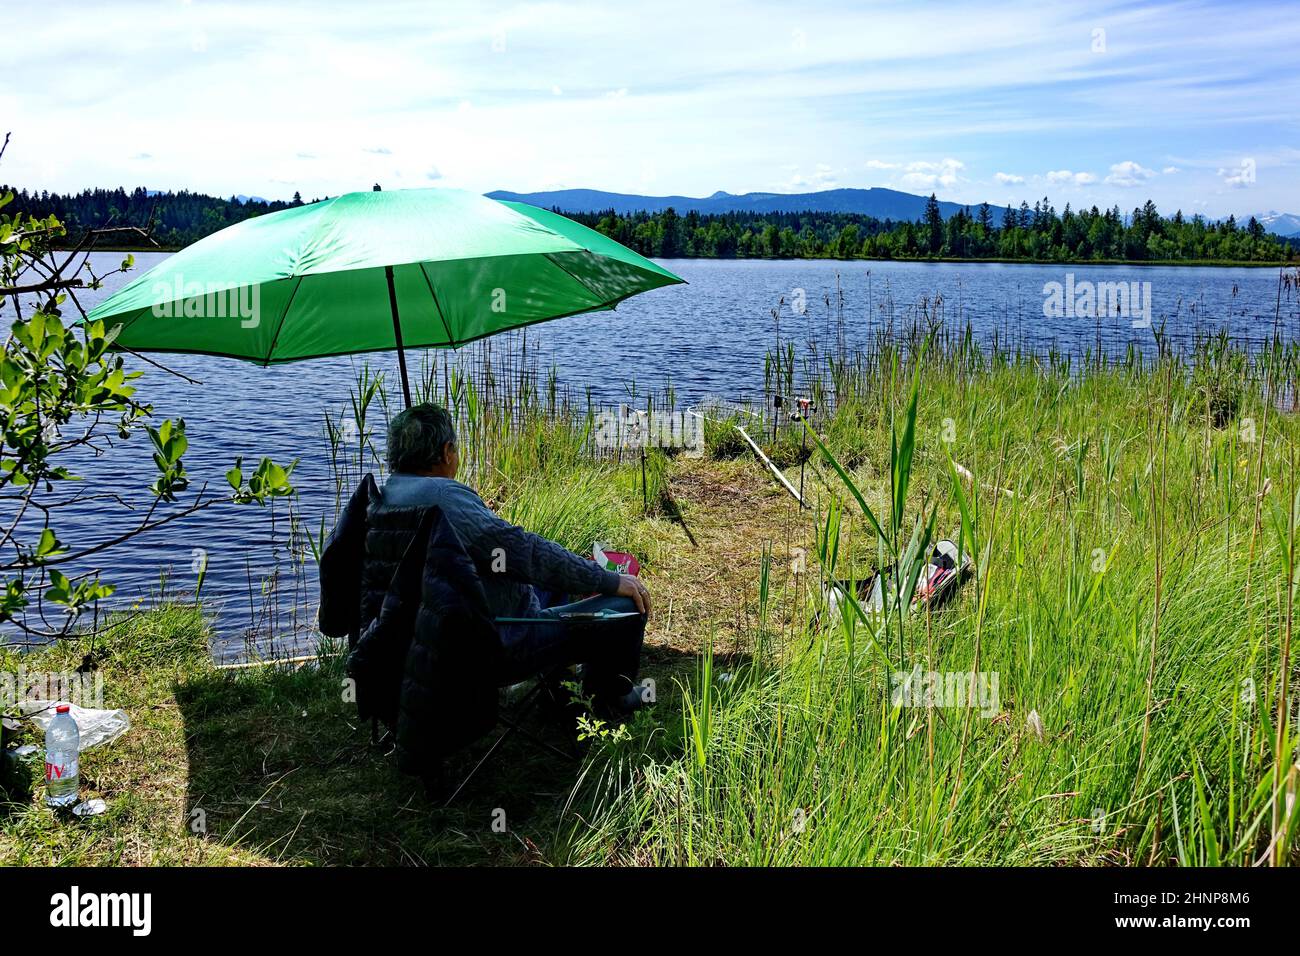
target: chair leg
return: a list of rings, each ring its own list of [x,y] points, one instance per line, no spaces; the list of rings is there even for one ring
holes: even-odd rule
[[[474,776],[511,734],[515,731],[515,726],[507,725],[507,729],[502,733],[475,765],[443,805],[448,807],[456,798]]]
[[[506,724],[510,729],[518,733],[535,744],[558,756],[563,759],[570,760],[575,759],[576,755],[574,752],[567,752],[544,740],[538,736],[506,718],[502,718],[502,722]]]
[[[498,719],[505,729],[478,761],[443,804],[444,807],[449,806],[459,795],[478,772],[501,746],[512,734],[517,733],[562,759],[571,760],[576,758],[576,752],[566,752],[522,727],[516,720],[502,716]],[[514,706],[514,715],[522,718],[539,704],[541,693],[545,690],[544,680],[538,680],[534,685]],[[437,772],[442,773],[444,768],[440,765]]]

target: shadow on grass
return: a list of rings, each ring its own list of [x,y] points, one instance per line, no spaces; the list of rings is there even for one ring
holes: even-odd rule
[[[698,549],[698,543],[692,532],[678,503],[666,486],[662,492],[660,499],[660,507],[666,517],[679,524],[692,547]]]
[[[189,771],[186,816],[193,837],[237,844],[262,856],[269,862],[339,865],[564,863],[569,836],[586,815],[580,799],[566,809],[578,780],[594,758],[564,760],[519,734],[511,734],[448,808],[429,800],[420,781],[397,772],[389,746],[371,747],[368,723],[358,722],[353,705],[343,700],[343,665],[338,658],[316,667],[293,670],[274,668],[205,672],[176,684],[175,694],[184,722]],[[657,748],[680,751],[681,719],[676,680],[689,681],[696,668],[696,655],[647,646],[644,674],[654,676],[659,700],[651,715]],[[500,733],[500,728],[448,764],[448,778],[456,783],[465,777]],[[563,729],[534,710],[521,725],[561,749],[569,745]]]

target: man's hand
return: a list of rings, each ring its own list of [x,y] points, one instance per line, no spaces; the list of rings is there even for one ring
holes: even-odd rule
[[[637,576],[621,573],[617,595],[632,598],[640,614],[649,614],[651,604],[649,592]]]

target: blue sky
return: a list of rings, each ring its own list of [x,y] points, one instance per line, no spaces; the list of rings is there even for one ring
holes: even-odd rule
[[[1277,210],[1300,214],[1300,21],[1294,4],[1238,3],[631,3],[627,2],[514,4],[431,2],[245,3],[202,0],[102,0],[79,4],[4,0],[6,67],[0,80],[0,130],[14,133],[0,181],[58,190],[121,184],[286,198],[297,190],[310,197],[370,187],[453,186],[477,190],[585,187],[658,194],[763,191],[800,192],[837,186],[886,186],[957,201],[1005,203],[1048,196],[1057,204],[1133,207],[1151,196],[1162,209],[1221,215]]]

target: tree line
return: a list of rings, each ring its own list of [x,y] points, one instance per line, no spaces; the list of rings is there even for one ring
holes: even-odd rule
[[[1199,215],[1163,217],[1150,199],[1126,217],[1118,207],[1074,211],[1068,203],[1060,214],[1048,199],[997,210],[986,204],[964,208],[944,220],[935,195],[930,196],[923,217],[917,221],[881,219],[863,215],[819,212],[697,214],[692,211],[683,216],[670,208],[662,212],[566,214],[645,255],[653,257],[753,258],[984,259],[1056,261],[1101,260],[1170,261],[1202,260],[1276,262],[1295,256],[1297,242],[1273,236],[1253,217],[1243,225],[1231,217],[1215,222]]]
[[[128,191],[124,189],[90,189],[74,194],[29,191],[13,186],[0,186],[0,195],[12,190],[14,198],[7,210],[44,219],[52,214],[63,223],[69,236],[74,238],[83,231],[118,226],[144,226],[152,220],[152,238],[164,248],[179,249],[232,224],[259,215],[304,204],[298,193],[290,202],[232,197],[226,199],[188,191],[151,192],[141,187]]]
[[[1183,215],[1161,216],[1152,200],[1124,215],[1119,208],[1075,210],[1068,204],[1059,213],[1048,199],[995,210],[987,204],[963,208],[945,220],[933,194],[918,221],[882,219],[860,214],[820,212],[732,212],[720,214],[678,213],[674,210],[620,214],[610,210],[592,213],[562,213],[645,255],[656,258],[996,259],[1050,261],[1096,261],[1101,260],[1278,262],[1294,257],[1300,242],[1272,236],[1253,216],[1247,223]],[[82,230],[153,222],[153,237],[163,248],[178,249],[242,219],[304,204],[298,192],[290,202],[216,197],[188,191],[152,192],[142,189],[91,189],[70,195],[12,188],[14,211],[43,218],[52,214],[65,223],[71,236]]]

